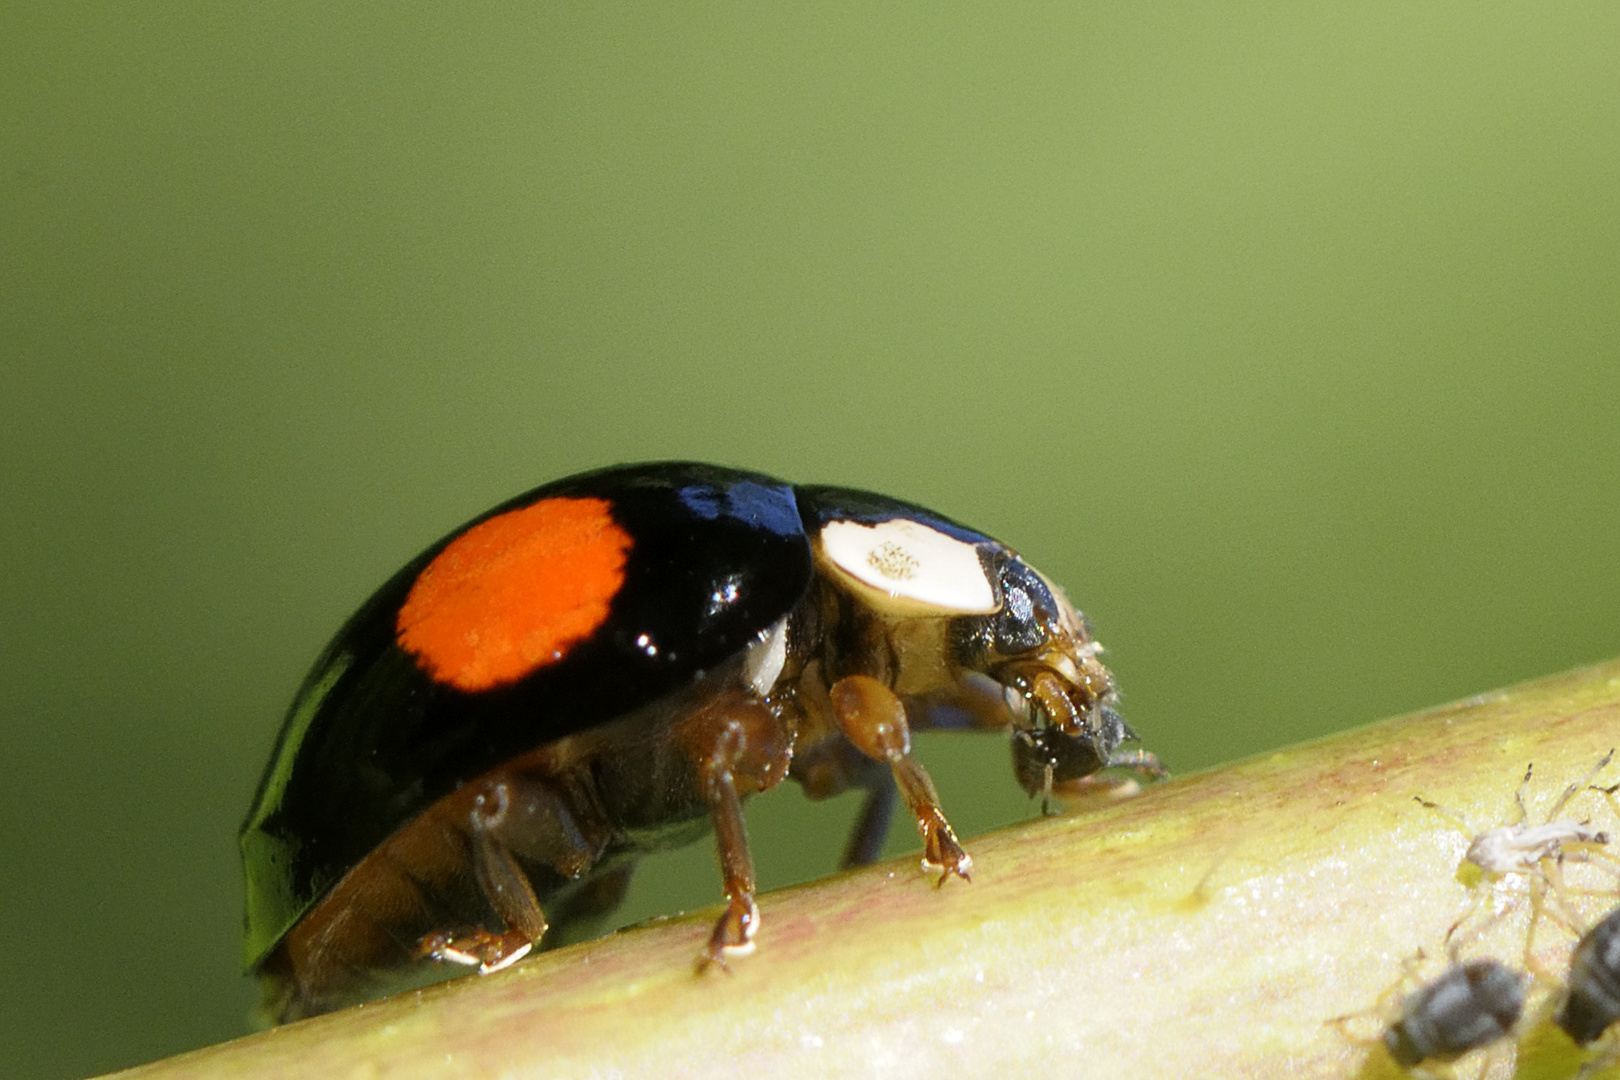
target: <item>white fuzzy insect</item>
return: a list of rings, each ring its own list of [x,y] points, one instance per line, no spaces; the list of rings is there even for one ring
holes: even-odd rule
[[[1544,859],[1561,857],[1565,843],[1609,844],[1609,834],[1591,827],[1588,823],[1565,819],[1548,821],[1540,825],[1528,825],[1523,820],[1515,824],[1498,826],[1478,834],[1465,852],[1465,858],[1489,874],[1525,873],[1535,869]],[[1557,814],[1577,787],[1571,784],[1550,812],[1549,817]],[[1525,814],[1521,798],[1520,813]]]
[[[1517,820],[1476,833],[1460,815],[1423,798],[1415,800],[1448,818],[1471,839],[1463,860],[1479,870],[1483,881],[1493,888],[1506,879],[1521,875],[1529,879],[1532,918],[1525,945],[1525,960],[1529,962],[1537,923],[1544,912],[1578,933],[1579,922],[1564,905],[1561,867],[1565,860],[1590,862],[1595,854],[1590,850],[1566,851],[1566,845],[1585,845],[1588,849],[1609,844],[1610,836],[1587,822],[1558,817],[1573,797],[1587,786],[1615,757],[1613,748],[1583,777],[1565,788],[1548,811],[1542,824],[1530,824],[1524,794],[1533,776],[1533,764],[1529,766],[1515,795]],[[1465,939],[1478,935],[1505,913],[1501,908],[1493,915],[1463,935]],[[1447,934],[1448,943],[1470,917],[1466,913]],[[1477,893],[1473,911],[1487,898],[1487,892]]]
[[[1458,815],[1420,797],[1417,802],[1450,817],[1472,840],[1463,858],[1490,876],[1528,873],[1538,868],[1544,860],[1562,858],[1565,843],[1604,845],[1610,843],[1608,834],[1592,827],[1589,823],[1567,819],[1555,820],[1573,796],[1585,787],[1612,759],[1615,752],[1612,748],[1583,779],[1567,786],[1549,810],[1545,822],[1538,825],[1528,824],[1529,815],[1524,800],[1524,791],[1533,776],[1533,763],[1528,767],[1515,797],[1518,813],[1517,821],[1476,833]]]

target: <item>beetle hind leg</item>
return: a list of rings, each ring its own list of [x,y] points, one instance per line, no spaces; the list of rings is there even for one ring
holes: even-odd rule
[[[479,974],[491,974],[502,970],[528,955],[536,942],[517,932],[496,933],[476,927],[452,931],[437,931],[425,936],[419,943],[415,954],[418,959],[431,959],[437,962],[458,964],[476,968]]]
[[[481,975],[499,971],[523,958],[540,943],[548,927],[543,911],[529,878],[499,834],[508,823],[512,799],[510,785],[505,781],[492,783],[477,795],[467,821],[471,860],[479,889],[506,927],[502,933],[479,927],[436,931],[423,936],[416,947],[416,957],[476,967]]]
[[[867,675],[852,675],[839,680],[829,690],[833,711],[845,736],[865,755],[888,764],[901,795],[916,822],[924,847],[923,867],[941,870],[940,884],[953,875],[969,881],[971,873],[971,857],[960,845],[940,806],[937,792],[926,770],[910,754],[909,726],[903,702],[887,686]]]

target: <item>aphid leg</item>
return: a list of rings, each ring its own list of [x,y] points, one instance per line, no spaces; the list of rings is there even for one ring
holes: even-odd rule
[[[840,680],[828,692],[838,724],[849,741],[868,757],[888,763],[901,795],[918,826],[924,844],[923,868],[941,870],[940,885],[952,874],[969,880],[972,860],[958,842],[940,806],[936,789],[924,768],[910,756],[909,727],[903,703],[888,687],[866,675],[851,675]]]
[[[1604,795],[1606,800],[1618,818],[1620,816],[1620,802],[1617,802],[1616,796],[1620,791],[1620,782],[1606,787],[1592,785],[1590,789]],[[1601,771],[1612,759],[1616,751],[1611,749],[1594,772]],[[1595,779],[1595,775],[1587,779],[1588,784]]]
[[[1555,819],[1563,808],[1577,792],[1587,788],[1596,777],[1613,759],[1615,751],[1612,747],[1589,772],[1579,780],[1568,785],[1549,811],[1547,818],[1549,822]]]
[[[1573,917],[1566,909],[1561,899],[1564,887],[1561,873],[1556,860],[1546,860],[1541,868],[1542,874],[1529,876],[1528,882],[1530,913],[1522,954],[1521,967],[1529,971],[1536,972],[1542,969],[1535,959],[1535,944],[1538,930],[1544,918],[1551,918],[1578,937],[1579,931]]]
[[[1419,796],[1414,796],[1414,800],[1427,809],[1435,812],[1452,824],[1471,842],[1477,833],[1462,816],[1448,808]]]
[[[1615,816],[1620,818],[1620,798],[1617,798],[1617,793],[1620,793],[1620,783],[1606,787],[1592,787],[1593,790],[1603,794]]]
[[[677,735],[696,765],[713,824],[727,905],[696,965],[699,971],[714,963],[726,969],[726,959],[751,954],[760,919],[755,896],[756,884],[742,807],[742,796],[773,787],[787,774],[794,736],[762,702],[739,693],[722,698],[711,707],[690,716]]]
[[[1369,1048],[1381,1042],[1377,1034],[1361,1034],[1351,1028],[1355,1023],[1364,1026],[1376,1023],[1380,1029],[1399,1013],[1398,1001],[1413,987],[1420,984],[1420,968],[1427,958],[1425,951],[1420,946],[1415,953],[1400,959],[1402,974],[1393,982],[1383,988],[1370,1006],[1353,1012],[1328,1018],[1324,1023],[1335,1027],[1343,1038]]]
[[[1542,861],[1541,869],[1549,901],[1545,906],[1547,915],[1578,939],[1586,927],[1584,919],[1570,908],[1567,898],[1574,895],[1591,895],[1590,890],[1574,890],[1564,881],[1563,860],[1550,858]]]
[[[1515,793],[1515,798],[1518,814],[1517,820],[1506,824],[1513,825],[1523,825],[1527,822],[1529,817],[1526,805],[1524,801],[1524,792],[1530,783],[1533,772],[1533,762],[1527,764],[1527,768],[1520,786]]]

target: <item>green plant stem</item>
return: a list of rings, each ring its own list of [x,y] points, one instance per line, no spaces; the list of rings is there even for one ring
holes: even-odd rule
[[[1528,761],[1537,773],[1527,795],[1534,815],[1620,739],[1620,660],[1378,724],[1151,787],[1136,797],[974,838],[973,882],[936,885],[911,862],[888,863],[764,896],[758,953],[700,977],[692,966],[717,911],[698,912],[539,956],[495,977],[463,979],[180,1056],[123,1074],[153,1080],[198,1077],[817,1077],[846,1074],[941,1077],[1053,1075],[1230,1077],[1369,1076],[1393,1068],[1371,1047],[1408,959],[1443,953],[1448,928],[1478,908],[1458,868],[1466,837],[1444,816],[1415,802],[1422,795],[1483,828],[1505,820]],[[1520,1064],[1568,1076],[1575,1053],[1545,1022],[1528,1034]],[[1511,911],[1467,946],[1519,960],[1528,920]],[[1612,809],[1597,792],[1581,792],[1565,812],[1616,829]],[[1538,931],[1550,971],[1568,951],[1570,934],[1555,926]],[[1615,902],[1612,894],[1577,898],[1585,919]]]

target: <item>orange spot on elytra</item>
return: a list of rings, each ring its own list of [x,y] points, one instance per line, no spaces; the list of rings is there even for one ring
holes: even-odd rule
[[[481,522],[454,539],[420,573],[399,612],[396,624],[398,641],[436,680],[473,693],[517,680],[537,668],[560,660],[573,645],[592,634],[606,619],[611,601],[623,584],[625,561],[634,541],[611,517],[609,503],[601,498],[549,498]]]

